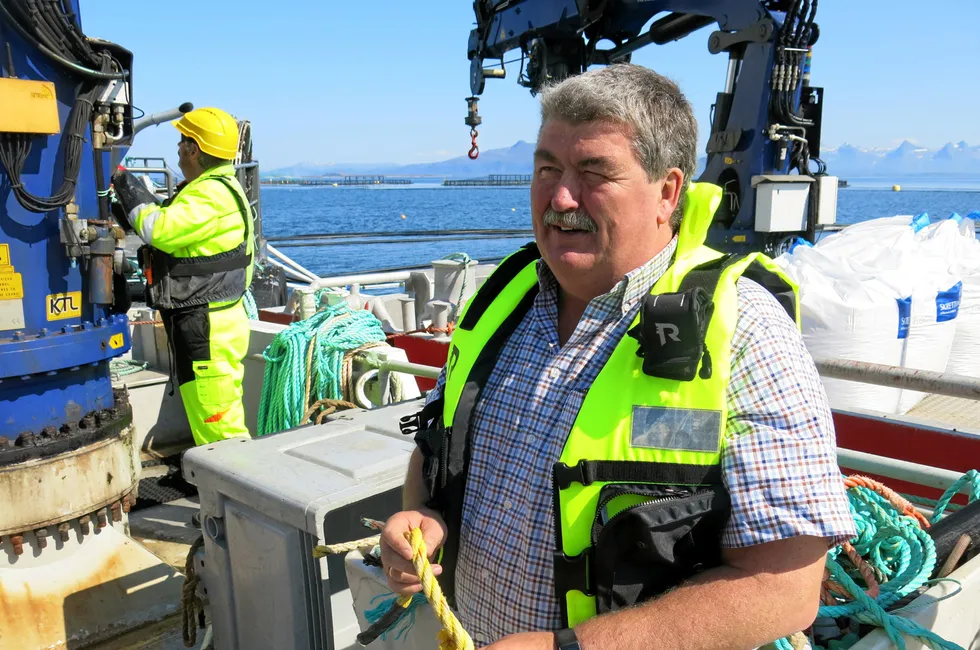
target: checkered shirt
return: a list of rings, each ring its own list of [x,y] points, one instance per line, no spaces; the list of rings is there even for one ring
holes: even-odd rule
[[[553,530],[551,468],[558,458],[588,389],[637,314],[641,300],[670,265],[676,245],[676,238],[663,252],[629,274],[608,293],[591,300],[569,341],[562,347],[558,339],[558,283],[543,261],[537,262],[540,290],[526,316],[503,348],[474,412],[472,453],[466,487],[456,581],[458,616],[479,647],[516,632],[559,629],[563,625],[553,589]],[[744,277],[738,281],[738,317],[732,345],[732,375],[728,391],[727,445],[722,458],[723,477],[731,498],[731,518],[721,541],[725,547],[742,547],[802,535],[825,537],[838,543],[854,536],[855,530],[836,459],[835,435],[831,414],[819,376],[795,325],[769,291]],[[436,399],[444,384],[444,372],[427,400]]]

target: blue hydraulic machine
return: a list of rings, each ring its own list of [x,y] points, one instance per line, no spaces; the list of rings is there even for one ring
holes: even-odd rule
[[[0,466],[63,453],[119,432],[131,422],[130,406],[112,392],[109,362],[129,350],[128,295],[124,276],[128,263],[124,254],[125,234],[111,215],[108,184],[112,171],[128,150],[133,137],[132,54],[118,45],[86,37],[81,28],[78,0],[48,1],[0,0],[0,253]]]

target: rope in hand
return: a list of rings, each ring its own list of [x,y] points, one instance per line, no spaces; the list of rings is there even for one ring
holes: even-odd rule
[[[440,650],[473,650],[475,646],[471,638],[450,608],[438,582],[433,573],[421,529],[416,527],[405,535],[412,548],[412,562],[422,584],[422,591],[443,626],[437,638]],[[368,645],[396,623],[410,608],[412,604],[420,602],[419,595],[399,596],[385,614],[364,632],[358,635],[357,640],[362,645]],[[372,548],[379,543],[380,535],[339,544],[319,545],[313,549],[313,556],[319,558],[328,555]],[[362,523],[376,529],[383,528],[384,522],[362,518]]]

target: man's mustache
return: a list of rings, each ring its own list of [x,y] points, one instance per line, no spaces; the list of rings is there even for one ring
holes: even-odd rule
[[[569,212],[558,212],[549,207],[543,215],[543,221],[545,225],[585,231],[591,233],[597,232],[597,226],[595,222],[585,211],[581,209]]]

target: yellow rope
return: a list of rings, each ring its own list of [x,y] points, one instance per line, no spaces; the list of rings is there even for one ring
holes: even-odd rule
[[[326,545],[318,545],[313,548],[313,558],[321,558],[331,554],[337,554],[346,553],[357,550],[365,549],[369,550],[379,543],[380,539],[379,535],[349,542]]]
[[[439,650],[474,650],[474,643],[452,611],[432,571],[422,533],[420,528],[414,528],[405,535],[411,546],[413,554],[412,562],[421,581],[424,594],[443,626],[438,636]],[[344,543],[326,545],[317,545],[313,550],[314,557],[320,558],[330,554],[338,554],[372,547],[379,543],[379,535]],[[391,608],[407,608],[412,601],[413,595],[399,597]],[[361,521],[370,528],[381,529],[383,522],[365,519]]]
[[[439,585],[432,571],[431,565],[428,560],[422,533],[419,528],[413,528],[406,536],[411,545],[413,553],[412,561],[416,571],[420,578],[425,595],[443,626],[438,636],[439,650],[474,650],[474,643],[451,610]],[[404,606],[401,601],[411,601],[411,596],[399,598],[398,604]]]

